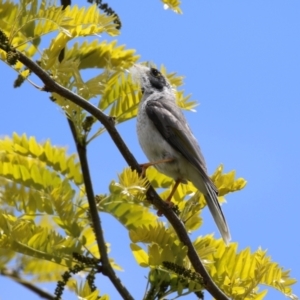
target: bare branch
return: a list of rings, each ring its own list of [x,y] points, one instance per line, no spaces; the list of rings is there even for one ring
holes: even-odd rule
[[[42,298],[50,300],[55,300],[55,297],[49,293],[32,284],[32,283],[25,280],[21,278],[20,277],[17,272],[13,270],[3,269],[0,272],[1,275],[6,277],[10,278],[21,285],[25,287]]]
[[[73,122],[69,118],[68,121],[76,146],[81,166],[85,187],[86,192],[90,210],[90,214],[92,221],[100,255],[101,267],[101,273],[109,277],[115,287],[123,298],[127,300],[133,300],[133,298],[129,292],[116,275],[110,263],[107,253],[107,247],[106,247],[100,218],[95,200],[94,195],[87,157],[87,153],[86,148],[85,141],[79,141]]]

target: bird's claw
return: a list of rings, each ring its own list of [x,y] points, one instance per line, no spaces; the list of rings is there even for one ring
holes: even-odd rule
[[[147,168],[153,165],[150,163],[143,163],[145,164],[140,164],[141,170],[142,168],[141,175],[142,178],[145,177]]]

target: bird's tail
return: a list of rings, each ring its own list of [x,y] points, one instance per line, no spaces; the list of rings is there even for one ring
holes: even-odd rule
[[[226,245],[228,245],[231,239],[231,237],[228,226],[226,222],[225,218],[218,200],[216,191],[212,184],[208,183],[207,185],[206,183],[207,193],[205,196],[206,202],[210,211],[219,230]]]

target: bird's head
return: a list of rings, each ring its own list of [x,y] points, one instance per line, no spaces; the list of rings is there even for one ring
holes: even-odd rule
[[[136,79],[140,81],[142,93],[145,95],[155,94],[159,94],[161,95],[163,93],[170,94],[174,95],[174,92],[170,84],[166,78],[161,74],[161,72],[154,68],[150,67],[142,66],[144,65],[135,64],[130,70],[131,74],[132,74],[134,79]]]

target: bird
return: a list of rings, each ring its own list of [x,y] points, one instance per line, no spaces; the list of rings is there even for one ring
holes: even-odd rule
[[[180,183],[187,183],[189,180],[204,196],[208,207],[226,245],[228,245],[231,239],[230,231],[218,200],[218,191],[208,174],[206,164],[197,141],[192,132],[183,113],[176,103],[176,96],[173,88],[166,78],[160,71],[153,67],[149,67],[139,64],[134,64],[130,70],[133,78],[139,81],[141,87],[142,95],[139,105],[136,124],[139,143],[149,162],[141,166],[146,167],[153,165],[160,172],[174,179],[175,184],[173,189],[167,200],[170,201],[176,189]]]

